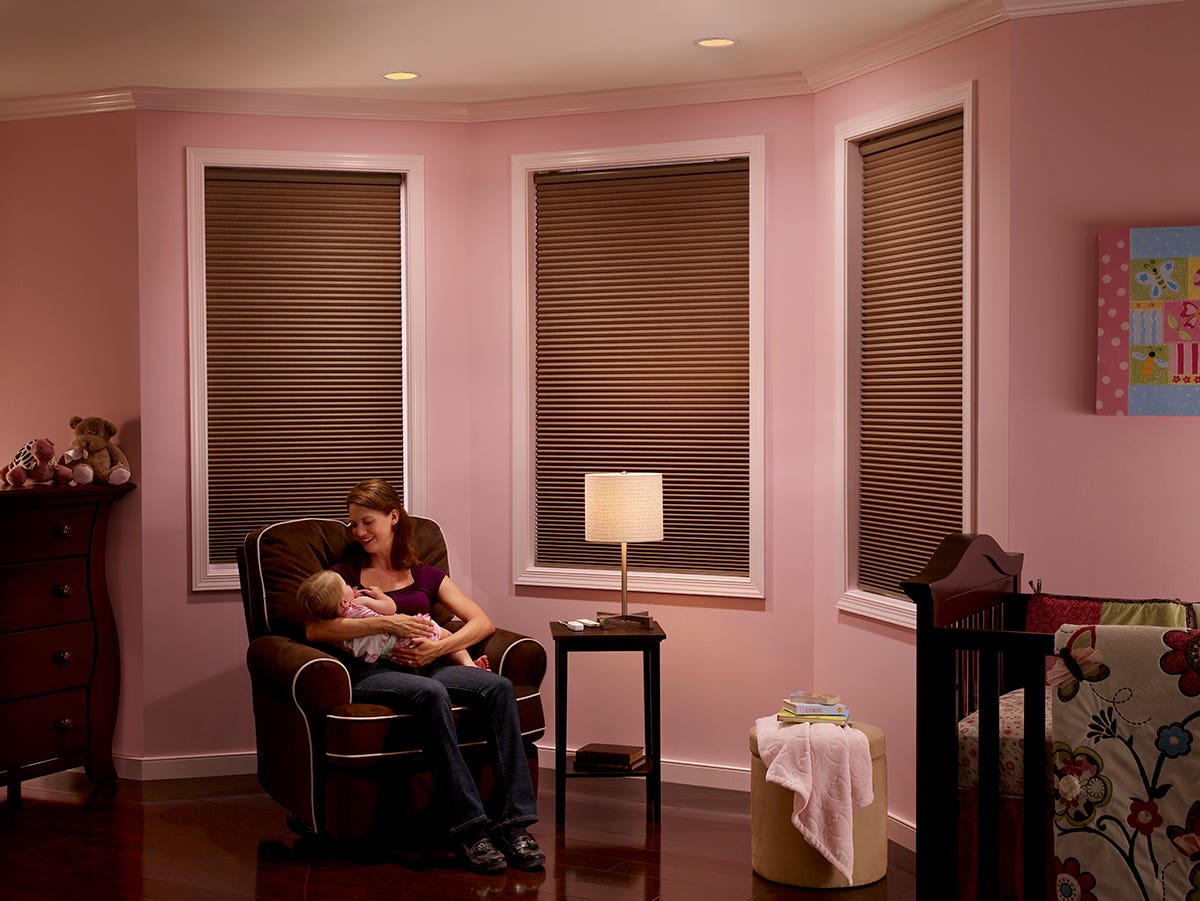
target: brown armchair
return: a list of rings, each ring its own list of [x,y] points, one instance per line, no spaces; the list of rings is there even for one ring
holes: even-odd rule
[[[429,814],[434,791],[413,717],[376,704],[354,703],[348,670],[338,658],[306,642],[295,590],[304,578],[339,561],[351,540],[345,522],[314,518],[281,522],[252,531],[236,552],[249,641],[247,664],[252,684],[259,780],[265,790],[290,814],[288,824],[294,831],[344,842],[404,827],[418,830]],[[471,657],[486,654],[493,670],[514,683],[523,740],[535,788],[537,784],[537,751],[533,743],[545,733],[545,722],[539,687],[547,668],[545,648],[534,639],[498,628],[492,636],[470,649]],[[454,708],[460,745],[486,799],[491,783],[486,742],[469,709]],[[432,520],[414,517],[414,548],[422,560],[449,572],[446,546],[440,527]],[[454,630],[457,624],[444,606],[436,604],[431,615],[441,626]]]

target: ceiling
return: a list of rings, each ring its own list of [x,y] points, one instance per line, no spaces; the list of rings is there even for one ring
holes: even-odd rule
[[[561,94],[729,80],[798,73],[886,39],[964,7],[980,5],[980,0],[521,0],[0,0],[0,100],[145,87],[471,103]],[[702,49],[693,41],[710,36],[734,36],[740,43],[725,49]],[[390,83],[381,74],[399,69],[420,72],[421,79]]]
[[[182,91],[236,92],[381,101],[483,104],[558,95],[720,83],[735,84],[790,75],[791,85],[812,84],[813,75],[859,55],[886,56],[889,46],[915,51],[1007,18],[1175,0],[63,0],[61,0],[0,0],[0,102],[143,88]],[[739,43],[725,49],[703,49],[693,42],[712,35],[734,37]],[[392,83],[381,76],[396,69],[419,72],[419,80]]]

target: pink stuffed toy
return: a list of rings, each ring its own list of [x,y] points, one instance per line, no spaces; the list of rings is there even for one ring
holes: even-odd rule
[[[54,464],[54,444],[49,438],[30,439],[17,453],[9,464],[0,469],[0,476],[6,484],[15,487],[37,484],[67,484],[71,479],[71,471],[66,466]]]

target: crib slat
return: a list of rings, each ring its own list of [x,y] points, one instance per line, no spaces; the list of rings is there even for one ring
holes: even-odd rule
[[[1043,655],[1031,654],[1022,659],[1022,681],[1025,687],[1023,711],[1023,733],[1025,740],[1023,759],[1024,771],[1023,821],[1024,899],[1051,898],[1054,892],[1052,869],[1049,865],[1049,856],[1053,847],[1053,813],[1046,736],[1045,655],[1053,651],[1053,636],[1047,635]]]
[[[978,653],[980,698],[992,700],[980,703],[978,719],[979,731],[977,857],[978,861],[977,898],[981,901],[995,901],[999,896],[999,740],[999,686],[998,673],[1000,654],[996,651]]]

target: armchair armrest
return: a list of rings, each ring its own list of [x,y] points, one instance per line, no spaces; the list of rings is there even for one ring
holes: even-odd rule
[[[547,671],[547,655],[545,649],[536,639],[508,630],[498,628],[483,644],[483,652],[487,654],[493,670],[517,685],[539,687]]]
[[[349,674],[343,664],[332,656],[316,648],[282,636],[266,635],[252,641],[247,652],[247,665],[256,696],[263,693],[285,704],[294,705],[307,717],[325,714],[336,706],[351,703],[351,687]]]
[[[486,654],[492,671],[509,679],[513,684],[536,688],[540,686],[547,669],[547,655],[545,649],[536,639],[506,629],[496,628],[492,635],[470,647],[469,652],[473,658]],[[455,631],[463,625],[458,619],[444,625],[448,630]]]

